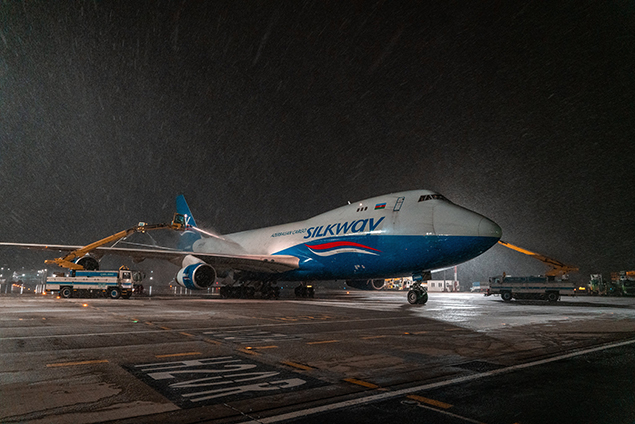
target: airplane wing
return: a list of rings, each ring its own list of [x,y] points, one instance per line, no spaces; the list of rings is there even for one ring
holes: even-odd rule
[[[233,255],[187,251],[165,248],[150,248],[144,249],[136,248],[100,247],[92,251],[91,255],[100,257],[106,254],[111,254],[130,257],[136,262],[140,262],[146,259],[163,259],[180,266],[184,257],[189,255],[200,259],[220,271],[231,270],[259,273],[268,273],[275,274],[297,269],[299,265],[299,259],[293,256],[285,255]],[[79,249],[84,246],[78,246],[47,244],[17,243],[0,242],[0,247],[13,247],[36,250],[67,252]]]

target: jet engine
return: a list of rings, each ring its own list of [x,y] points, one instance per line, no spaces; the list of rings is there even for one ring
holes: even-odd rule
[[[380,290],[384,288],[385,283],[385,279],[370,279],[368,280],[347,280],[347,284],[352,287],[363,290]]]
[[[212,286],[216,279],[216,271],[211,265],[204,263],[194,263],[183,268],[176,274],[176,282],[181,286],[189,289],[200,290],[206,289]]]
[[[82,257],[75,260],[74,262],[79,265],[83,267],[86,270],[99,270],[99,262],[93,257],[89,255],[87,255]]]

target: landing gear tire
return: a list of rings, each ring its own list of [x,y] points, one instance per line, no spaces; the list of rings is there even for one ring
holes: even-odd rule
[[[120,287],[113,287],[108,290],[109,297],[112,299],[118,299],[121,295],[121,290],[118,288]]]
[[[549,292],[548,294],[547,292],[547,300],[552,303],[557,301],[559,297],[558,293],[553,292]]]
[[[510,292],[504,292],[500,294],[503,301],[508,302],[512,300],[512,293]]]
[[[408,302],[411,304],[417,304],[419,299],[419,297],[418,292],[414,290],[410,290],[407,295]]]
[[[60,290],[60,296],[67,299],[72,297],[72,292],[71,288],[67,287],[65,287]]]
[[[425,293],[418,299],[418,304],[425,304],[428,300],[428,295],[429,294]]]

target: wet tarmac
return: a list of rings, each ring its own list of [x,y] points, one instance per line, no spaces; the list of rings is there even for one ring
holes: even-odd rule
[[[0,296],[0,423],[195,422],[327,422],[542,423],[552,422],[635,423],[635,298],[566,297],[556,304],[529,301],[505,303],[498,298],[466,293],[431,293],[427,305],[407,305],[404,292],[376,292],[319,290],[315,299],[297,300],[288,296],[280,300],[226,300],[197,297],[163,297],[123,299],[56,299],[49,296]]]

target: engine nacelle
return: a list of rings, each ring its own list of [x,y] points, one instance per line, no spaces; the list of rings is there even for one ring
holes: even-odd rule
[[[365,290],[380,290],[384,288],[385,283],[385,279],[376,279],[372,280],[347,280],[346,283],[350,286],[358,289]]]
[[[176,274],[176,282],[181,286],[189,289],[198,290],[203,290],[212,286],[216,279],[216,271],[211,265],[204,263],[194,263],[183,268]]]
[[[81,266],[86,270],[99,270],[99,262],[93,257],[89,255],[87,255],[82,257],[75,260],[74,263],[75,263]]]

